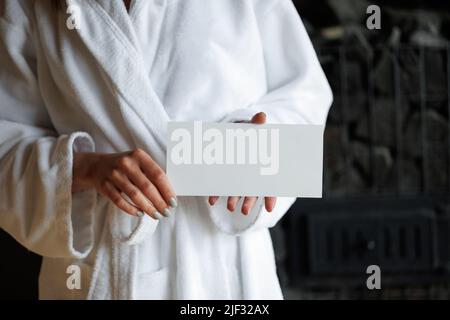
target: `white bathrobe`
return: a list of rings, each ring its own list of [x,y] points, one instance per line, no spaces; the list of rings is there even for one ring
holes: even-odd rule
[[[232,299],[282,299],[268,228],[280,220],[294,199],[279,199],[274,213],[265,212],[261,200],[248,216],[227,212],[225,198],[211,208],[204,197],[179,197],[179,206],[170,218],[156,221],[147,216],[139,219],[125,214],[94,190],[71,194],[72,154],[79,151],[120,152],[142,147],[165,169],[166,124],[171,120],[220,122],[248,119],[263,110],[271,123],[324,124],[332,98],[330,89],[307,34],[291,0],[134,0],[129,13],[121,0],[66,0],[61,9],[55,9],[49,0],[0,0],[0,226],[28,249],[44,256],[40,279],[40,297],[44,299]],[[67,287],[68,268],[77,264],[81,271],[81,289]],[[66,23],[69,16],[65,11],[68,5],[78,5],[81,13],[76,22],[79,28],[70,30]]]

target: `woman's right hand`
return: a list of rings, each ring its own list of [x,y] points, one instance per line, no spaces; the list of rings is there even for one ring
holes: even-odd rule
[[[177,206],[176,196],[172,187],[165,173],[160,167],[147,153],[140,149],[137,149],[129,152],[109,154],[101,153],[75,153],[73,162],[73,177],[72,192],[76,192],[88,189],[94,187],[103,195],[110,199],[118,208],[131,215],[138,216],[142,216],[144,212],[155,219],[159,219],[163,216],[170,216],[172,212],[171,209]],[[132,203],[127,200],[127,196]]]

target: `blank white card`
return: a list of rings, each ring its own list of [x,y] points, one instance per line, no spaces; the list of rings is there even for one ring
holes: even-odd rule
[[[182,196],[282,196],[312,198],[322,198],[323,142],[324,125],[307,125],[273,124],[259,125],[239,123],[170,122],[168,128],[167,173],[177,195]]]

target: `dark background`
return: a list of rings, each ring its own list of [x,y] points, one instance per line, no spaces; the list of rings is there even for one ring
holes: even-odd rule
[[[450,15],[447,1],[438,0],[426,1],[390,0],[370,2],[363,0],[304,0],[295,2],[311,37],[333,90],[335,99],[329,115],[325,134],[324,185],[324,200],[299,199],[280,224],[271,230],[278,262],[280,279],[288,299],[448,299],[450,295],[450,205],[450,160],[449,104],[450,72]],[[0,299],[36,299],[40,258],[20,246],[8,235],[0,230],[0,246],[2,253],[0,264]],[[366,286],[366,267],[372,264],[380,265],[382,273],[382,289],[370,291]],[[369,4],[378,4],[381,8],[381,30],[367,30],[366,25],[366,9]]]
[[[450,205],[450,118],[449,90],[450,86],[450,15],[446,1],[374,1],[381,9],[381,30],[368,30],[366,26],[366,8],[373,3],[362,0],[330,0],[326,1],[298,1],[297,6],[312,39],[333,90],[334,102],[329,114],[325,134],[324,163],[324,199],[299,199],[280,224],[272,230],[278,260],[279,272],[287,298],[298,299],[450,299]],[[381,290],[368,290],[366,268],[374,264],[381,268]]]

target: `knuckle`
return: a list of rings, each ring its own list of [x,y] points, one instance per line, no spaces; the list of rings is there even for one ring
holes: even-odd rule
[[[140,186],[143,191],[150,191],[152,189],[152,185],[149,181],[145,181],[140,185],[142,186]]]
[[[131,168],[131,167],[133,163],[132,159],[128,158],[130,157],[124,156],[126,157],[121,157],[118,161],[118,166],[123,169],[127,169]]]
[[[155,170],[154,169],[153,176],[154,181],[156,181],[160,182],[165,179],[165,174],[163,170],[159,168]]]
[[[121,177],[121,173],[120,170],[116,169],[112,169],[111,173],[110,174],[111,178],[115,180],[117,180]]]
[[[145,155],[147,154],[142,150],[143,149],[138,148],[136,149],[131,152],[131,156],[135,158],[140,158],[144,156]]]
[[[133,188],[129,190],[129,197],[133,199],[136,199],[138,197],[139,193],[139,191],[137,189]]]
[[[113,202],[115,204],[120,207],[122,207],[123,206],[125,201],[124,201],[120,195],[111,195],[110,198]]]
[[[105,193],[109,194],[110,193],[109,189],[109,185],[107,180],[102,180],[104,181],[100,182],[99,186],[99,190],[100,190]]]

